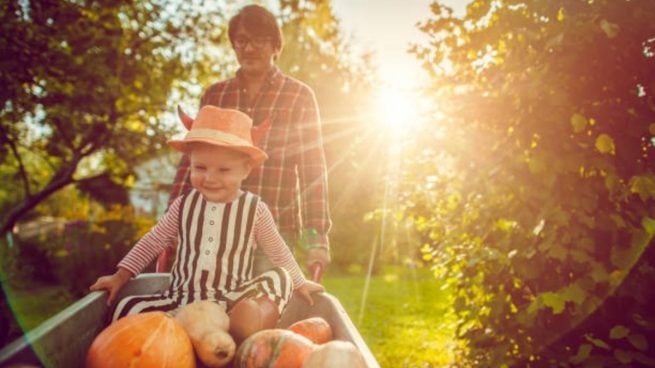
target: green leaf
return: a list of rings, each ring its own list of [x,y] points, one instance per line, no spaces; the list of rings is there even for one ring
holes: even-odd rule
[[[552,308],[554,314],[561,314],[564,309],[565,301],[560,294],[551,292],[546,292],[541,294],[543,301],[544,305]]]
[[[602,340],[597,338],[594,338],[593,335],[587,334],[586,336],[585,334],[585,339],[590,342],[594,345],[598,347],[606,350],[610,350],[610,346]]]
[[[648,342],[644,335],[640,334],[632,334],[627,337],[627,338],[630,343],[637,349],[642,351],[646,351],[648,348]]]
[[[504,231],[509,231],[516,227],[517,226],[517,222],[515,221],[501,218],[496,221],[496,227]]]
[[[631,353],[622,349],[615,349],[613,354],[616,359],[621,363],[623,364],[627,364],[631,363],[633,359]]]
[[[570,121],[571,125],[572,125],[574,132],[578,133],[584,130],[586,127],[588,123],[587,118],[580,114],[576,113],[571,116]]]
[[[630,330],[626,327],[622,325],[615,325],[610,331],[609,337],[614,340],[623,338],[627,336],[630,332]]]
[[[575,356],[571,357],[569,360],[570,363],[575,364],[580,364],[588,358],[593,348],[594,347],[590,344],[584,344],[580,345],[577,352]]]
[[[612,137],[606,134],[600,134],[597,138],[595,142],[595,146],[598,151],[604,154],[608,154],[613,155],[615,154],[615,146],[614,141]]]
[[[582,289],[581,285],[575,283],[565,288],[562,294],[565,301],[570,301],[578,305],[582,304],[584,302],[588,295],[586,291]]]
[[[630,191],[631,193],[639,195],[640,199],[645,202],[649,199],[655,198],[655,176],[651,175],[641,175],[635,176],[630,179]]]
[[[647,217],[642,218],[642,225],[648,236],[652,237],[655,233],[655,219],[645,216]]]
[[[559,8],[557,15],[557,19],[560,23],[561,22],[565,19],[564,8],[562,7]]]

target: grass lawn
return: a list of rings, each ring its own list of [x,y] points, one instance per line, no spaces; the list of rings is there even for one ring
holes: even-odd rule
[[[45,286],[35,285],[25,289],[17,289],[9,287],[5,285],[9,306],[19,326],[11,326],[11,339],[19,337],[21,331],[26,332],[36,327],[47,319],[65,308],[74,301],[71,295],[64,287],[58,286]]]
[[[440,290],[440,285],[427,269],[417,269],[395,268],[387,271],[371,279],[363,312],[361,307],[365,284],[365,276],[345,276],[327,275],[322,282],[329,292],[336,296],[341,302],[379,363],[381,367],[441,367],[453,362],[452,349],[454,330],[448,316],[449,305],[447,292]]]

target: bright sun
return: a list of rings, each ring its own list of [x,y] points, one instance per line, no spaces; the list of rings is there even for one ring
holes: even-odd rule
[[[376,113],[376,118],[381,125],[387,129],[391,129],[395,133],[399,133],[416,128],[422,118],[421,111],[424,107],[423,99],[419,97],[418,93],[408,88],[403,88],[390,85],[384,85],[377,93],[375,105]]]

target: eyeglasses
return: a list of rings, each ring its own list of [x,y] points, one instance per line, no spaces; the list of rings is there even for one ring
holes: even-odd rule
[[[237,49],[245,49],[249,43],[253,48],[258,49],[265,47],[272,39],[269,37],[261,37],[251,38],[240,36],[233,38],[233,46]]]

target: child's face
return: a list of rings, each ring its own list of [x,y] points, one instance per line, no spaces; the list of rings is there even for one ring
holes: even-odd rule
[[[191,147],[190,154],[191,169],[190,176],[191,185],[203,195],[206,200],[214,202],[230,202],[237,198],[240,192],[241,183],[249,174],[251,170],[251,166],[247,156],[239,152],[221,147],[207,144],[195,144]]]

